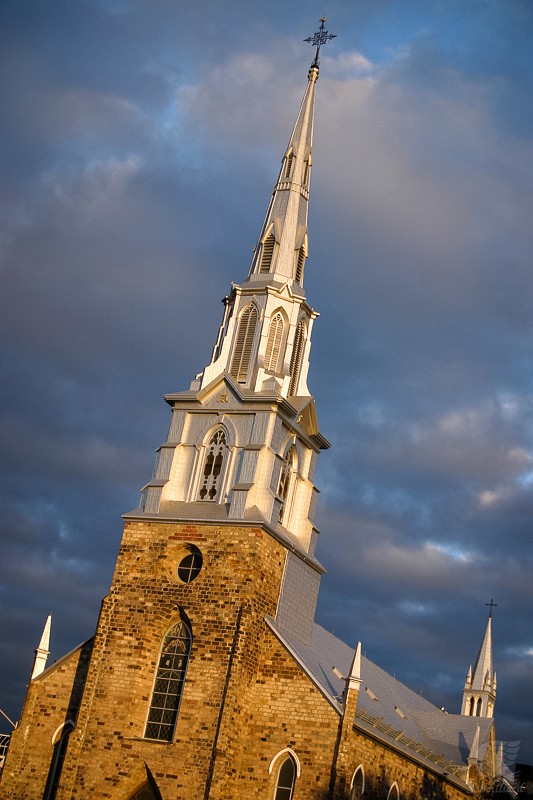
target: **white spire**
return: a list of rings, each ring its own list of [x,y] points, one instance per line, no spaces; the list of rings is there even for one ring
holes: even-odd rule
[[[356,648],[349,675],[346,680],[346,686],[347,690],[353,690],[351,689],[359,690],[362,681],[361,674],[361,642],[359,641]]]
[[[284,281],[293,279],[302,286],[305,260],[307,256],[308,209],[314,115],[315,84],[318,77],[318,67],[312,66],[309,71],[307,86],[289,142],[283,158],[281,168],[254,253],[249,279],[264,281],[269,278]]]
[[[496,694],[496,675],[493,669],[492,650],[492,602],[485,632],[473,670],[469,668],[463,692],[463,700],[461,713],[468,716],[493,717]]]
[[[258,392],[266,391],[278,393],[285,397],[310,397],[307,381],[312,325],[318,314],[307,304],[303,288],[305,264],[308,254],[308,211],[313,132],[315,88],[319,70],[315,59],[309,70],[307,84],[256,246],[248,276],[242,284],[234,284],[225,302],[225,312],[210,363],[191,385],[192,390],[203,389],[226,372],[247,391]],[[324,44],[323,38],[328,32],[322,31],[320,43]]]
[[[40,675],[45,670],[47,659],[49,655],[49,648],[51,625],[51,614],[47,618],[39,644],[35,652],[35,656],[33,668],[31,676],[32,680]]]

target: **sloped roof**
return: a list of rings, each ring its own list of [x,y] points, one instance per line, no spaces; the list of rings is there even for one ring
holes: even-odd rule
[[[365,656],[361,657],[361,685],[354,725],[387,742],[397,749],[441,772],[453,772],[463,785],[469,755],[478,726],[480,731],[479,758],[484,758],[494,720],[446,713],[399,681]],[[316,623],[308,646],[278,627],[273,620],[267,619],[268,623],[275,633],[334,707],[342,711],[342,695],[353,658],[354,650]]]

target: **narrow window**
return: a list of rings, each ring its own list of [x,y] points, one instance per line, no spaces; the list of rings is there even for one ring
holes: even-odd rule
[[[59,739],[55,742],[53,750],[51,763],[43,796],[43,800],[54,800],[58,790],[64,761],[67,749],[69,738],[73,728],[72,724],[66,724],[62,731]]]
[[[201,486],[199,492],[199,499],[213,501],[217,499],[223,474],[223,467],[227,449],[226,432],[222,427],[215,431],[208,444],[205,459]]]
[[[231,363],[230,374],[240,383],[246,383],[258,316],[256,305],[251,304],[242,312],[239,322],[235,341],[233,357]]]
[[[145,733],[145,738],[155,740],[172,742],[191,646],[191,631],[182,619],[168,631],[164,638],[160,653],[158,665]]]
[[[286,159],[285,178],[285,179],[289,179],[291,177],[292,165],[293,164],[294,156],[293,152],[290,152]]]
[[[292,757],[288,756],[283,762],[279,769],[274,800],[292,800],[296,775],[296,768]]]
[[[296,331],[290,365],[290,375],[291,377],[289,389],[289,395],[294,396],[297,390],[299,373],[300,369],[300,364],[302,356],[305,339],[305,322],[302,318],[299,323]]]
[[[297,252],[296,269],[295,279],[301,286],[302,282],[305,262],[306,256],[304,245],[302,245]]]
[[[298,460],[296,446],[292,445],[288,451],[280,473],[277,495],[281,502],[279,513],[279,521],[283,523],[287,517],[296,473]]]
[[[261,273],[269,273],[272,262],[275,240],[273,233],[270,233],[263,242],[262,247],[261,259],[259,271]]]
[[[269,371],[278,372],[280,371],[281,352],[284,328],[282,313],[276,313],[272,319],[270,325],[265,354],[265,369]]]
[[[468,703],[468,715],[473,716],[474,714],[474,704],[475,702],[473,697],[470,697],[470,699]]]
[[[478,698],[476,706],[476,710],[475,715],[477,716],[481,716],[482,704],[482,699],[480,698]]]

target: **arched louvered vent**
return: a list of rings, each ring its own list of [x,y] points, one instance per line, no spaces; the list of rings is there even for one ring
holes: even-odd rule
[[[265,355],[265,368],[267,371],[280,372],[281,351],[283,339],[284,326],[282,314],[278,312],[272,319],[270,324]]]
[[[299,323],[295,336],[290,366],[290,374],[291,376],[289,390],[289,396],[294,396],[296,392],[298,384],[298,380],[302,355],[305,341],[305,335],[306,327],[305,322],[302,318]]]
[[[285,179],[289,179],[291,176],[292,166],[294,158],[294,155],[291,151],[287,157],[286,162],[285,175]]]
[[[302,185],[307,188],[309,177],[309,172],[310,164],[309,159],[305,161],[304,168],[304,172],[302,181]]]
[[[302,245],[298,251],[296,266],[296,271],[295,278],[298,283],[302,286],[304,269],[305,264],[306,256],[304,245]]]
[[[270,233],[264,241],[262,245],[261,261],[259,271],[261,273],[269,273],[273,256],[275,241],[273,233]]]
[[[240,383],[246,383],[251,354],[253,345],[258,316],[257,309],[254,304],[249,304],[242,313],[239,321],[232,360],[230,370],[230,374]]]

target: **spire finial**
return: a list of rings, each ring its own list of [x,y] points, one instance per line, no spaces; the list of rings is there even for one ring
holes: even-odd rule
[[[487,603],[484,605],[489,606],[490,610],[489,611],[489,618],[492,618],[492,611],[493,607],[497,607],[498,604],[497,604],[493,602],[493,598],[491,598],[490,603]]]
[[[311,65],[311,68],[316,67],[318,70],[319,64],[319,59],[320,47],[325,44],[330,40],[337,37],[336,35],[330,34],[325,28],[326,16],[320,19],[320,26],[318,31],[311,37],[304,39],[304,41],[316,46],[316,50],[315,57]]]

